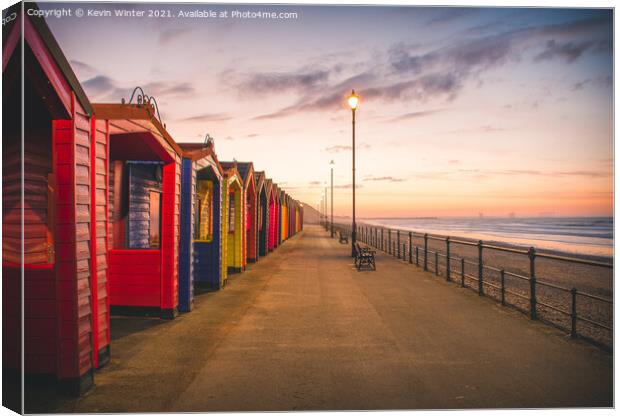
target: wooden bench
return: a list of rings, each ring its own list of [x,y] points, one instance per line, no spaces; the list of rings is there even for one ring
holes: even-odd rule
[[[356,243],[356,250],[355,265],[359,272],[364,268],[371,270],[376,270],[375,255],[376,252],[369,247],[365,246],[362,246],[358,243]]]
[[[339,231],[339,243],[344,244],[348,244],[349,240],[348,239],[348,235],[345,233]]]

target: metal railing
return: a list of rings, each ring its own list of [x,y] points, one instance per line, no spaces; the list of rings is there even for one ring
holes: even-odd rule
[[[477,242],[446,236],[358,224],[357,229],[357,240],[398,259],[420,267],[462,287],[476,290],[479,295],[493,298],[505,306],[512,307],[526,314],[533,320],[539,320],[567,332],[573,338],[582,338],[604,349],[611,349],[613,342],[613,299],[563,285],[555,281],[565,268],[548,264],[544,267],[547,279],[541,279],[536,271],[541,261],[568,264],[572,267],[590,268],[583,273],[596,273],[596,269],[601,269],[613,276],[613,264],[604,262],[539,252],[533,247],[522,249],[489,244],[481,240]],[[334,229],[351,234],[351,225],[334,224]],[[484,259],[491,253],[501,253],[504,258],[490,259]],[[518,265],[520,259],[526,261]]]

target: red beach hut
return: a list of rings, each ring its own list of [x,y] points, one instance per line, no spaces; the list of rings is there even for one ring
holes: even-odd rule
[[[21,336],[24,341],[24,370],[27,375],[52,375],[64,390],[78,395],[93,383],[92,368],[108,360],[106,328],[100,327],[104,334],[99,344],[93,343],[100,336],[95,328],[100,316],[93,312],[93,296],[98,289],[97,276],[105,276],[106,258],[98,256],[98,244],[105,244],[105,233],[98,242],[92,231],[106,215],[99,210],[93,183],[97,175],[90,168],[93,160],[105,162],[105,153],[98,152],[93,131],[97,126],[92,118],[92,107],[63,53],[43,19],[21,15],[19,8],[14,7],[15,19],[4,27],[3,39],[3,235],[3,335],[5,340],[3,352],[3,370],[21,372]],[[101,318],[107,317],[104,281]],[[24,316],[20,314],[22,270],[23,274]],[[93,216],[97,210],[101,214],[97,219]],[[21,251],[22,237],[24,246],[23,258]],[[20,330],[22,317],[24,333]],[[27,7],[34,10],[34,3]],[[22,148],[21,132],[24,136]]]
[[[171,319],[177,314],[178,302],[178,253],[180,200],[181,150],[155,115],[155,109],[146,101],[142,104],[93,104],[96,118],[108,122],[110,158],[109,175],[109,248],[108,252],[109,270],[110,304],[113,311],[124,313],[148,313]]]
[[[252,162],[237,162],[237,168],[244,182],[244,193],[245,211],[244,222],[246,231],[243,236],[243,254],[242,258],[244,269],[247,264],[256,262],[257,258],[257,223],[256,219],[257,207],[257,195],[254,177],[254,170]]]
[[[265,182],[266,209],[265,216],[266,214],[266,221],[265,240],[264,244],[266,249],[265,255],[273,250],[272,241],[271,237],[272,223],[275,219],[274,218],[274,210],[273,189],[273,183],[271,179],[266,179]]]
[[[278,247],[280,243],[279,239],[280,219],[281,218],[280,211],[280,190],[275,182],[272,186],[272,192],[274,204],[273,214],[274,216],[273,221],[270,222],[270,235],[272,250]]]

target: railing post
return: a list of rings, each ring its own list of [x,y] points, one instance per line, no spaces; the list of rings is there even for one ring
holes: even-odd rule
[[[463,258],[461,258],[461,287],[465,287],[465,259]]]
[[[399,259],[401,258],[400,245],[400,230],[397,230],[397,258]]]
[[[478,291],[479,295],[483,295],[484,293],[483,280],[483,244],[482,240],[479,240],[478,245],[478,261],[479,259],[478,266]]]
[[[384,251],[384,230],[385,229],[381,228],[381,235],[380,250],[383,251]]]
[[[392,255],[392,236],[391,229],[388,229],[388,254]]]
[[[436,276],[439,276],[439,256],[438,251],[435,251],[435,272]]]
[[[577,335],[577,310],[576,305],[577,291],[576,287],[571,290],[572,303],[571,310],[571,337],[576,339]]]
[[[416,266],[419,266],[419,249],[417,245],[415,248],[415,260]]]
[[[530,261],[530,316],[532,320],[537,320],[536,302],[537,304],[536,297],[536,284],[535,263],[536,255],[534,246],[529,248],[528,254]]]
[[[446,237],[446,281],[450,281],[450,236]]]
[[[409,262],[411,265],[412,261],[412,234],[413,233],[409,232]]]
[[[424,235],[424,271],[428,271],[427,259],[428,255],[428,235],[426,232]]]
[[[504,307],[505,303],[505,272],[502,268],[502,270],[500,270],[501,291],[501,303]]]

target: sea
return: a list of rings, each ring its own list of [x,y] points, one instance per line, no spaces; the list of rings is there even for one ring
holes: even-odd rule
[[[483,217],[466,218],[462,217],[444,218],[360,218],[357,222],[410,231],[480,240],[487,242],[495,242],[524,247],[533,247],[559,253],[608,258],[613,258],[613,238],[614,234],[613,217],[531,217],[515,218]]]

